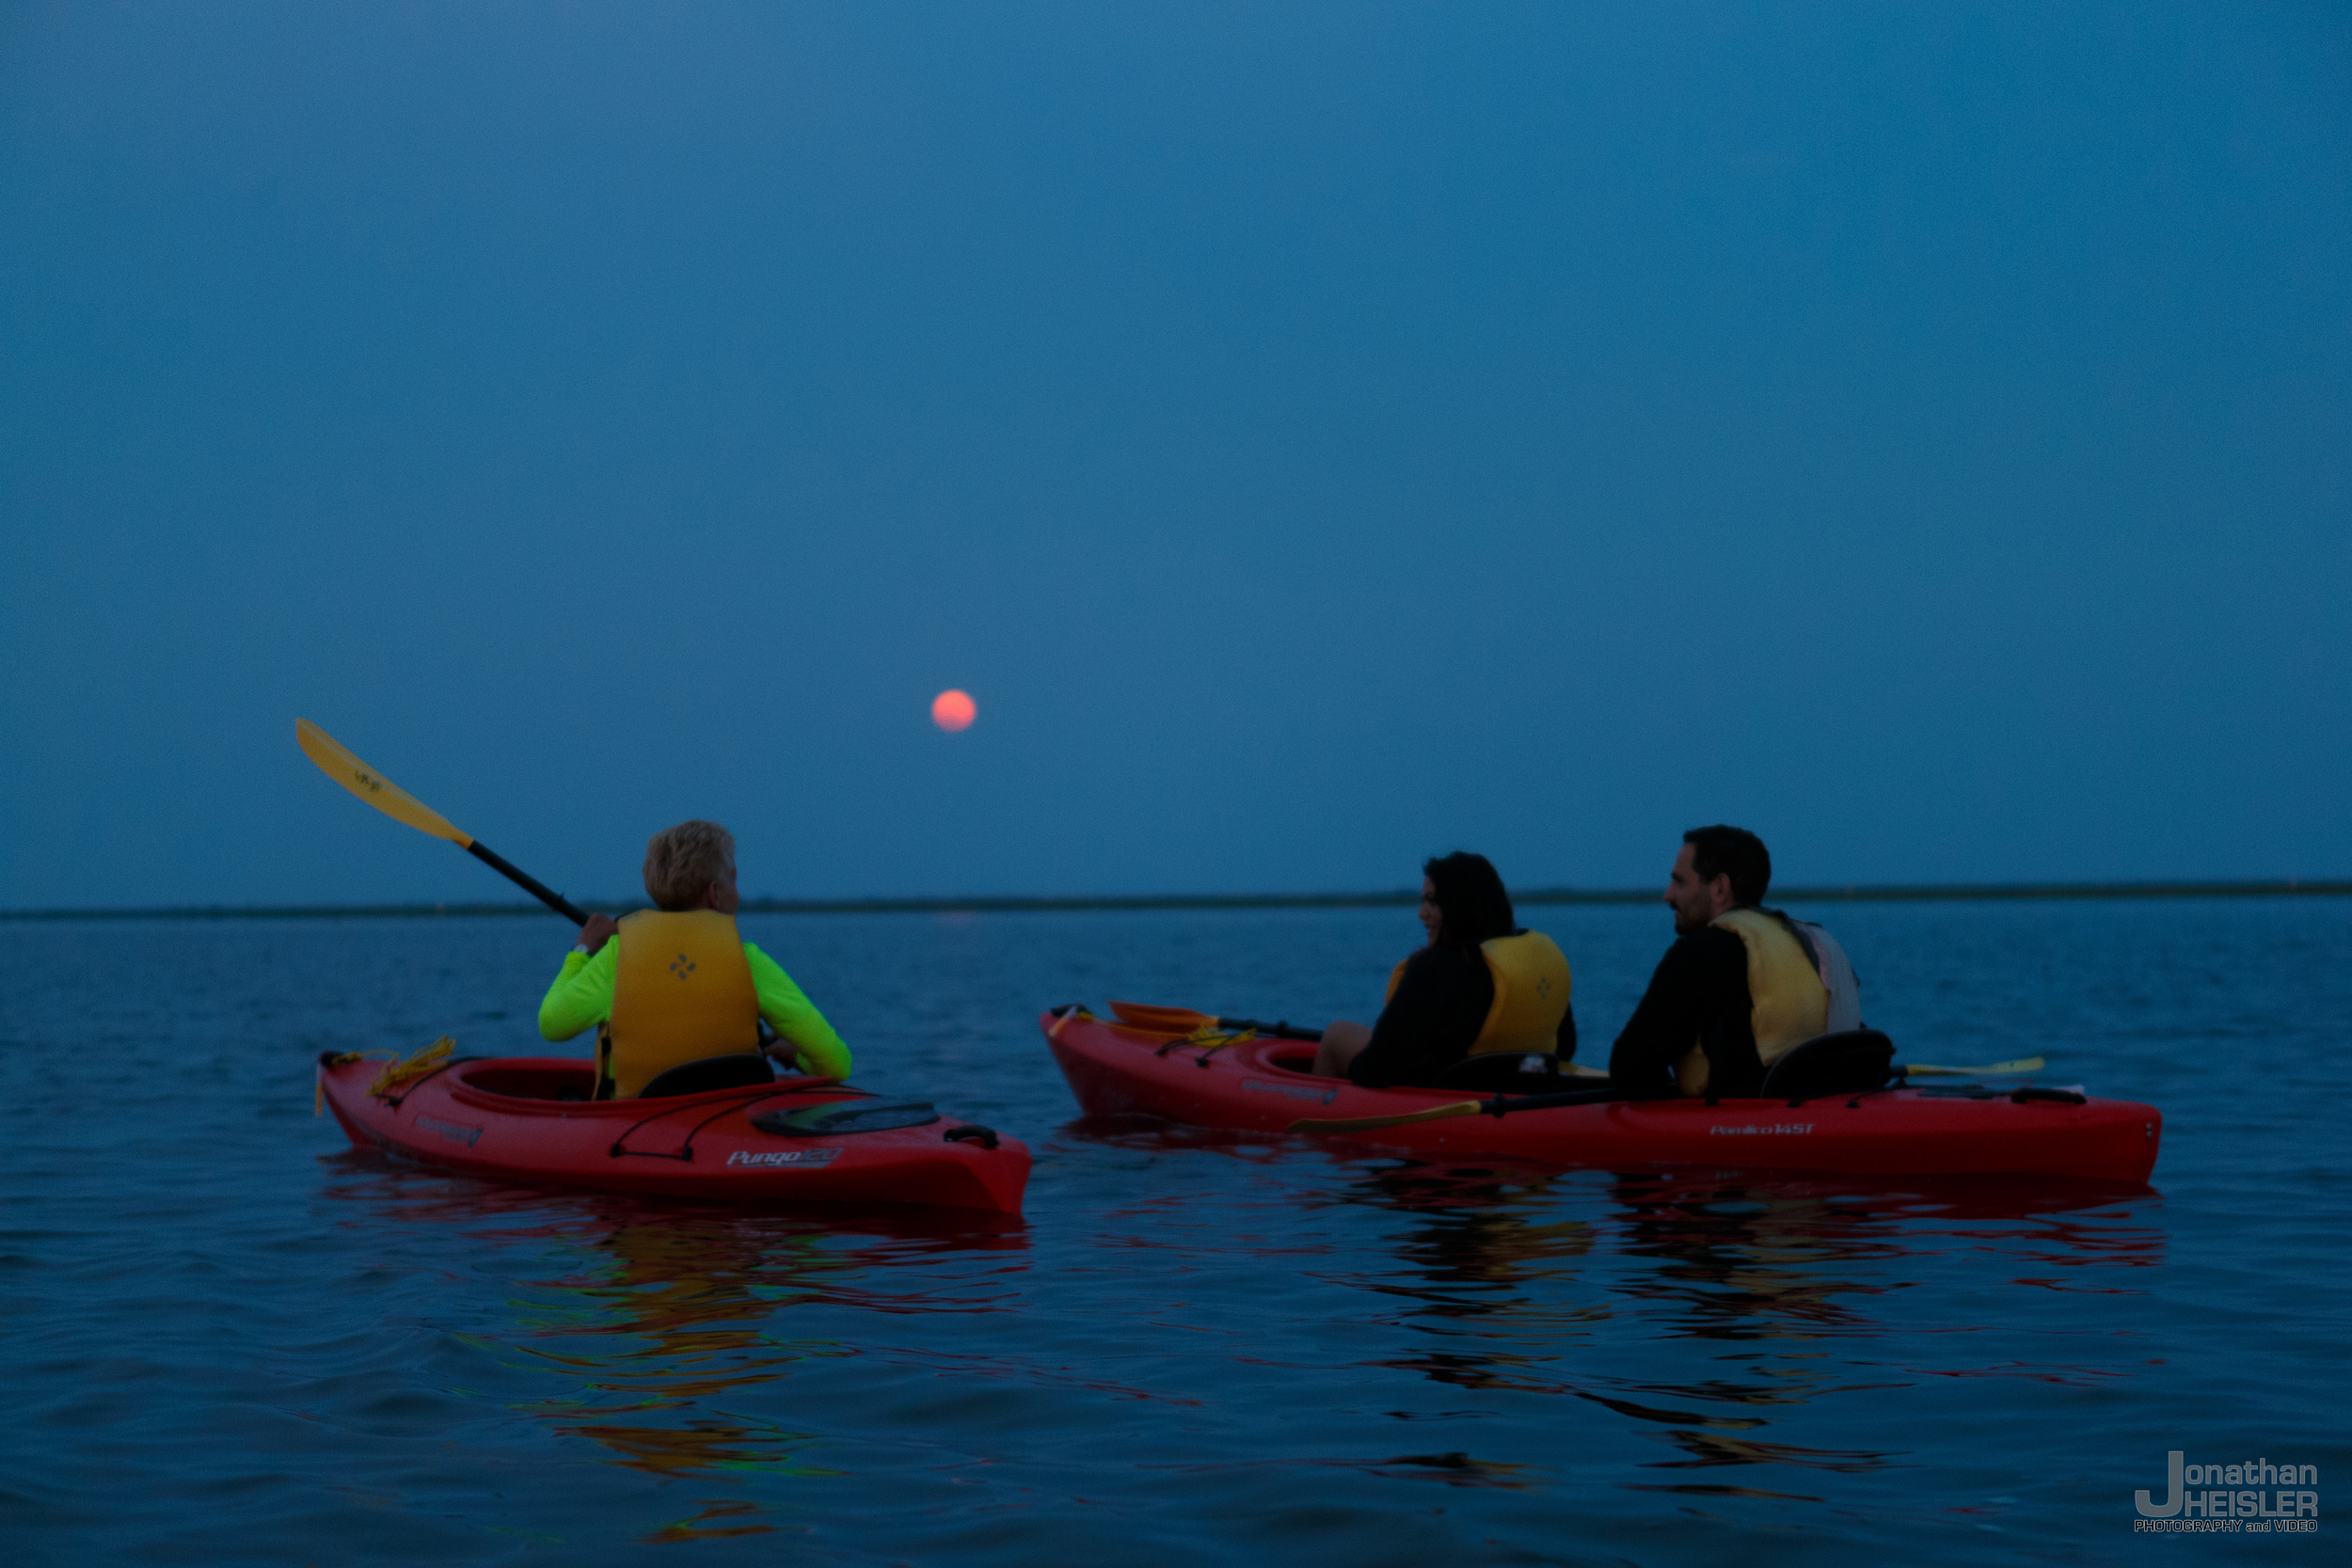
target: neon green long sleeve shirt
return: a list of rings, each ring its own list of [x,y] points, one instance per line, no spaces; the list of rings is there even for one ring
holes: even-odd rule
[[[805,1072],[847,1079],[851,1069],[851,1053],[834,1028],[788,975],[752,942],[742,943],[762,1018],[792,1046]],[[619,944],[614,939],[594,955],[570,952],[543,999],[538,1017],[539,1032],[549,1041],[566,1040],[612,1017]]]

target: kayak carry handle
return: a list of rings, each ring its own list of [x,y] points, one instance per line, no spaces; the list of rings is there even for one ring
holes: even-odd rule
[[[993,1150],[999,1147],[1000,1140],[998,1134],[992,1129],[977,1124],[965,1124],[949,1130],[944,1133],[944,1141],[952,1142],[970,1141],[978,1142],[983,1149]]]

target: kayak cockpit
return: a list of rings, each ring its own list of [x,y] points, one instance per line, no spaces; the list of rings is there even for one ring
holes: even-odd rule
[[[803,1077],[772,1078],[623,1100],[595,1101],[595,1066],[585,1060],[551,1057],[513,1057],[461,1060],[446,1069],[453,1099],[484,1109],[522,1116],[639,1117],[660,1107],[662,1111],[700,1103],[717,1104],[761,1100],[773,1095],[821,1092],[834,1088],[832,1079]],[[836,1098],[864,1098],[858,1090],[841,1089]],[[754,1058],[764,1070],[766,1062]]]
[[[516,1100],[572,1103],[595,1099],[596,1078],[593,1063],[559,1058],[502,1058],[455,1065],[458,1082],[472,1091]],[[764,1087],[777,1081],[765,1057],[750,1053],[702,1059],[667,1071],[656,1077],[635,1100],[678,1099],[715,1091]]]
[[[592,1099],[596,1077],[592,1062],[541,1058],[509,1058],[465,1064],[456,1070],[460,1083],[480,1092],[514,1099],[560,1101],[583,1101]]]

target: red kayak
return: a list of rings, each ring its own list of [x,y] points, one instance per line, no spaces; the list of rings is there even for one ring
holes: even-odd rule
[[[885,1101],[826,1080],[796,1079],[669,1097],[592,1101],[593,1065],[569,1058],[529,1057],[386,1063],[330,1053],[320,1058],[320,1092],[355,1146],[485,1178],[737,1203],[914,1204],[1019,1213],[1031,1161],[1026,1146],[975,1124],[939,1115],[923,1101]]]
[[[1041,1026],[1079,1103],[1091,1116],[1143,1114],[1195,1126],[1265,1133],[1293,1132],[1453,1158],[1485,1156],[1615,1169],[1648,1166],[1788,1169],[1887,1176],[2018,1174],[2085,1176],[2138,1183],[2152,1173],[2160,1140],[2162,1116],[2152,1106],[2044,1087],[1894,1087],[1799,1099],[1626,1101],[1511,1110],[1507,1095],[1472,1102],[1461,1090],[1366,1087],[1312,1074],[1313,1044],[1230,1031],[1140,1027],[1073,1011],[1041,1015]],[[1386,1126],[1333,1127],[1471,1103],[1486,1110]]]

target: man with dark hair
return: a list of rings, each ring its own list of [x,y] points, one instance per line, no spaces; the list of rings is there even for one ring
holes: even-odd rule
[[[1696,879],[1703,883],[1728,877],[1732,908],[1758,907],[1768,892],[1772,875],[1771,855],[1762,841],[1750,831],[1725,825],[1717,825],[1687,831],[1683,837]]]
[[[1820,1035],[1859,1027],[1858,985],[1841,950],[1822,928],[1760,907],[1771,881],[1770,854],[1757,835],[1739,828],[1718,825],[1687,831],[1663,897],[1675,914],[1677,940],[1659,963],[1645,995],[1611,1052],[1610,1078],[1640,1098],[1696,1096],[1737,1098],[1756,1096],[1768,1068],[1795,1047]]]

